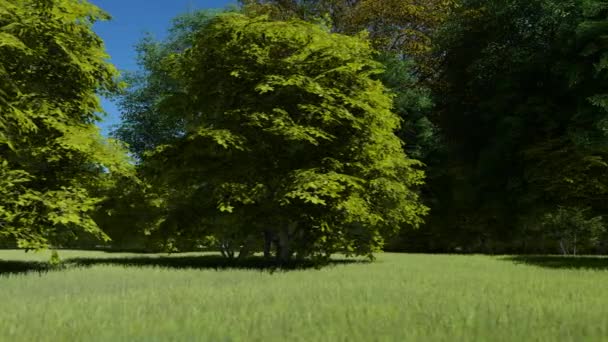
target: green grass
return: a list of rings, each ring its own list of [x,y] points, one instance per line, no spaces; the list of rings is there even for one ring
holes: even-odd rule
[[[517,257],[403,254],[380,254],[376,263],[337,263],[324,268],[273,272],[252,261],[244,270],[223,264],[216,257],[193,254],[165,257],[156,255],[116,254],[98,252],[60,251],[62,259],[75,258],[67,269],[39,273],[51,253],[32,254],[19,251],[0,251],[0,341],[367,341],[608,341],[608,258]]]

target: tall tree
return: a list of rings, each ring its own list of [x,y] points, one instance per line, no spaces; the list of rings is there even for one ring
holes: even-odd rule
[[[175,232],[197,232],[201,236],[209,233],[246,249],[247,242],[275,235],[278,239],[277,257],[285,262],[295,252],[301,257],[311,255],[326,256],[338,250],[370,257],[383,246],[383,237],[399,230],[403,225],[418,226],[427,210],[419,201],[416,188],[423,183],[423,172],[419,169],[420,163],[403,155],[401,140],[393,132],[399,125],[399,118],[390,111],[393,102],[381,83],[370,77],[381,72],[381,65],[372,59],[372,49],[363,38],[333,34],[316,25],[297,20],[272,21],[265,17],[251,18],[237,13],[216,17],[197,34],[195,44],[183,54],[175,54],[165,61],[176,79],[181,81],[183,92],[166,98],[176,113],[182,113],[187,133],[172,144],[160,146],[143,161],[149,173],[174,190],[170,200],[172,209],[161,229],[176,228]],[[177,224],[172,218],[183,218]]]
[[[20,247],[36,249],[64,241],[83,231],[103,239],[108,239],[91,218],[90,214],[101,198],[90,197],[90,190],[98,186],[98,176],[105,171],[116,175],[131,176],[132,169],[121,146],[113,141],[103,139],[94,123],[98,120],[101,110],[97,92],[116,92],[118,86],[115,80],[117,73],[113,66],[107,63],[102,40],[90,29],[94,21],[110,18],[107,14],[85,1],[67,0],[30,1],[25,0],[5,0],[0,3],[0,237],[16,241]]]

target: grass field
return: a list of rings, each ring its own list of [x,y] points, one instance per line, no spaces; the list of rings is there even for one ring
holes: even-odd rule
[[[240,269],[222,265],[216,257],[193,254],[168,256],[75,251],[60,251],[62,259],[72,258],[72,266],[62,270],[39,272],[45,265],[36,262],[48,260],[50,254],[0,250],[0,341],[350,341],[608,341],[608,259],[598,258],[522,257],[401,254],[379,254],[376,263],[337,263],[323,268],[272,272],[255,264],[248,265],[254,269]]]

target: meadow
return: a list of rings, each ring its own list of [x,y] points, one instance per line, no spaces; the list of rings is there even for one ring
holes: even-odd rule
[[[608,340],[608,259],[597,257],[562,258],[557,256],[525,257],[472,255],[379,254],[376,262],[348,262],[337,255],[335,262],[326,267],[283,270],[270,269],[254,259],[240,268],[226,263],[213,254],[145,255],[91,251],[60,251],[60,255],[68,264],[62,269],[46,270],[50,252],[37,253],[0,249],[0,341],[603,341]]]

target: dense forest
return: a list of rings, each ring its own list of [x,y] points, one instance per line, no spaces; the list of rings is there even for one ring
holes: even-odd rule
[[[204,249],[218,250],[227,258],[242,258],[259,251],[282,262],[298,259],[327,260],[333,252],[369,256],[379,251],[520,254],[606,254],[608,239],[605,220],[608,213],[608,0],[242,0],[239,6],[223,10],[189,12],[176,17],[166,40],[144,36],[136,47],[140,70],[120,73],[108,62],[103,42],[92,30],[93,23],[111,16],[83,0],[1,0],[0,5],[0,246],[33,249],[70,247],[177,252]],[[114,98],[120,107],[122,121],[107,140],[95,125],[100,119],[99,94]]]

